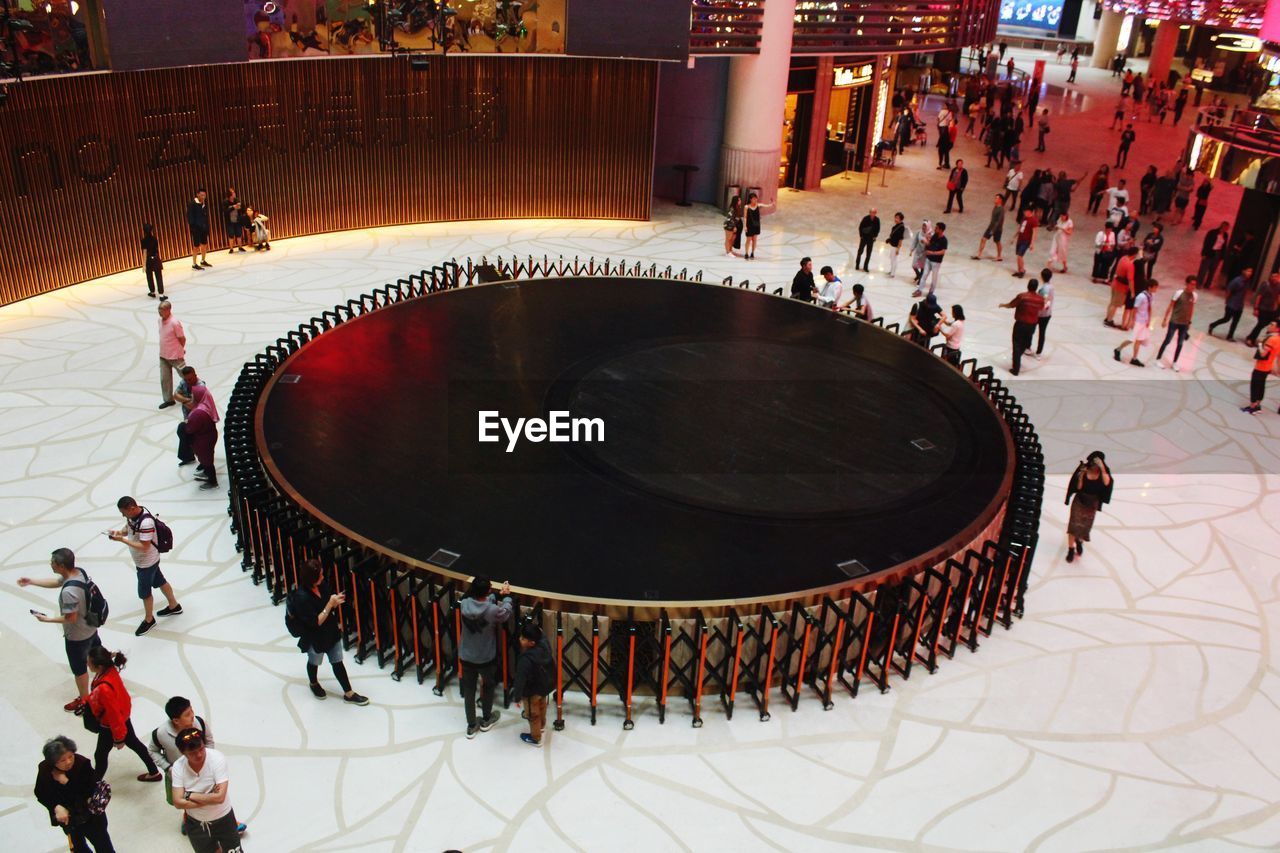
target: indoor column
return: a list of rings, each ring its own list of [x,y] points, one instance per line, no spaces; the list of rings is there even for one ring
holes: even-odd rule
[[[1167,80],[1176,49],[1179,37],[1179,24],[1173,21],[1165,20],[1159,23],[1154,38],[1149,63],[1149,71],[1147,77],[1148,81],[1165,83]]]
[[[1124,16],[1120,13],[1109,10],[1104,10],[1097,29],[1094,43],[1091,66],[1095,68],[1108,68],[1117,51],[1119,35]]]
[[[721,160],[721,187],[731,184],[761,188],[761,203],[772,203],[776,199],[784,114],[794,21],[795,0],[769,0],[765,3],[760,51],[759,55],[734,57],[731,61],[727,91],[724,139]]]

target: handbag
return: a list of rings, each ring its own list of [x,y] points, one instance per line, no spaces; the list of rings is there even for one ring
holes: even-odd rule
[[[91,733],[96,734],[100,734],[103,730],[101,722],[97,718],[88,702],[85,702],[82,708],[81,718],[85,729]]]
[[[103,814],[106,810],[111,798],[112,792],[110,784],[100,779],[96,784],[92,793],[86,801],[86,810],[89,815],[95,816]]]

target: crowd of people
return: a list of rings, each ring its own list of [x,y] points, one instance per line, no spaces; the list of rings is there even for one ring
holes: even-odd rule
[[[1142,122],[1180,124],[1189,101],[1189,88],[1175,77],[1154,83],[1120,65],[1115,72],[1122,87],[1109,129],[1116,135],[1116,160],[1072,176],[1064,168],[1024,168],[1021,147],[1026,132],[1037,131],[1036,153],[1046,153],[1052,118],[1039,102],[1040,85],[1023,86],[1011,72],[1002,78],[998,72],[1005,52],[994,47],[977,51],[977,71],[951,87],[958,97],[944,96],[934,120],[938,170],[945,174],[943,215],[963,215],[970,174],[963,158],[951,158],[960,135],[981,142],[988,166],[1004,172],[972,260],[1004,261],[1005,228],[1013,233],[1013,277],[1026,278],[1032,258],[1041,258],[1041,272],[1011,304],[1016,314],[1010,369],[1017,376],[1035,329],[1040,331],[1033,358],[1043,355],[1045,331],[1053,312],[1053,274],[1070,274],[1070,248],[1080,217],[1098,217],[1090,280],[1110,287],[1111,297],[1103,323],[1126,334],[1114,357],[1133,366],[1146,366],[1140,355],[1155,326],[1165,330],[1155,356],[1159,365],[1179,372],[1200,292],[1225,287],[1225,314],[1208,326],[1207,334],[1226,324],[1225,340],[1233,342],[1247,302],[1251,301],[1258,323],[1243,339],[1263,365],[1273,320],[1280,315],[1280,276],[1256,282],[1254,265],[1261,241],[1248,223],[1234,229],[1225,220],[1202,236],[1198,269],[1171,295],[1161,322],[1154,303],[1159,286],[1154,274],[1170,228],[1184,226],[1194,233],[1202,228],[1213,189],[1213,178],[1198,175],[1181,159],[1163,168],[1150,163],[1131,190],[1124,172],[1141,139],[1134,127]],[[855,269],[870,274],[876,242],[884,240],[888,278],[895,278],[900,257],[905,253],[912,269],[915,299],[907,319],[911,339],[927,346],[941,335],[949,358],[963,338],[963,306],[944,311],[936,298],[948,249],[947,223],[926,218],[913,227],[902,212],[896,212],[884,238],[878,209],[873,207],[858,221]],[[867,284],[859,283],[849,292],[831,266],[823,266],[816,282],[807,257],[792,282],[792,297],[843,310],[857,295],[852,314],[871,316]],[[908,89],[895,95],[891,139],[899,154],[930,137],[920,111],[922,99]],[[731,251],[730,226],[741,218],[736,202],[726,223],[726,251]],[[1255,411],[1263,389],[1257,381],[1247,410]],[[1225,112],[1226,101],[1218,98],[1209,111]],[[1073,72],[1079,56],[1072,51]]]

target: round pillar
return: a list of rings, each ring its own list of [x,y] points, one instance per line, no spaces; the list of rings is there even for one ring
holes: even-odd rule
[[[1091,59],[1091,67],[1098,68],[1108,68],[1117,51],[1120,31],[1124,16],[1120,13],[1105,9],[1099,22],[1095,37],[1093,51]]]
[[[776,200],[783,125],[794,21],[795,0],[769,0],[764,6],[760,51],[758,55],[733,57],[730,65],[726,104],[725,130],[721,156],[721,187],[732,184],[744,187],[761,187],[761,203],[772,204]]]
[[[1173,21],[1165,20],[1160,22],[1156,30],[1149,61],[1147,79],[1152,82],[1166,83],[1179,38],[1179,24]]]

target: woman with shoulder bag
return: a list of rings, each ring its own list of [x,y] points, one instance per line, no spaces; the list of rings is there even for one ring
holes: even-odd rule
[[[1110,502],[1113,485],[1111,473],[1105,462],[1105,454],[1101,451],[1093,451],[1074,471],[1069,482],[1066,501],[1071,507],[1067,531],[1068,545],[1066,562],[1073,562],[1076,556],[1083,554],[1083,542],[1089,541],[1094,519],[1102,504]]]
[[[37,799],[48,811],[51,825],[60,827],[67,836],[72,853],[114,853],[105,810],[110,797],[110,785],[99,781],[88,757],[77,754],[75,741],[60,735],[43,744],[43,759],[38,766],[34,792]]]
[[[146,747],[137,736],[131,721],[131,698],[124,685],[119,671],[128,661],[121,652],[112,653],[100,645],[92,648],[88,655],[88,668],[94,675],[83,718],[86,729],[98,734],[93,766],[98,780],[104,778],[112,748],[121,749],[127,746],[143,760],[147,771],[136,778],[143,782],[160,782],[163,777]]]

